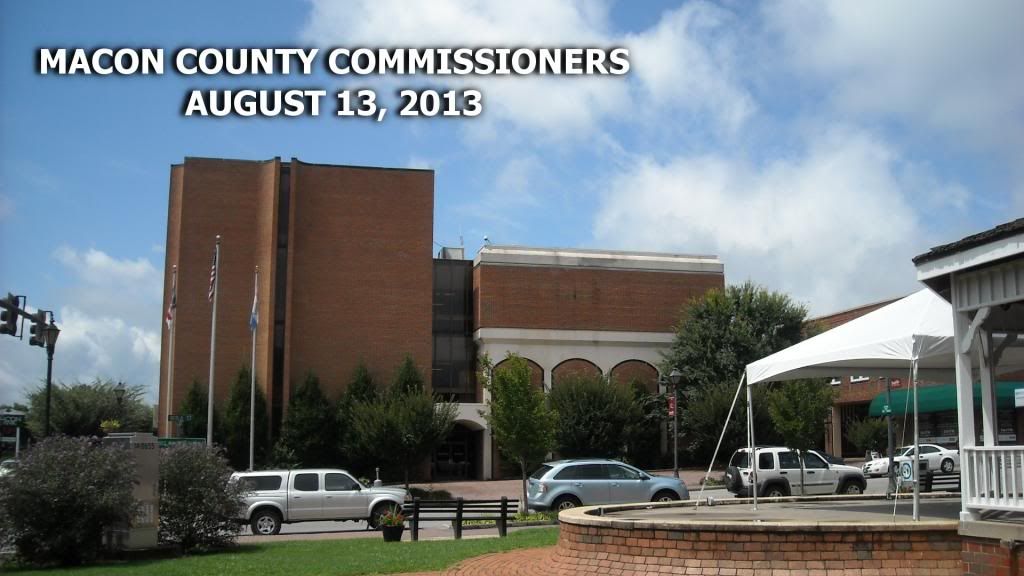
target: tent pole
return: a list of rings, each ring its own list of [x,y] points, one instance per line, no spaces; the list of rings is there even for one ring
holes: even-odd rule
[[[914,482],[913,503],[913,521],[920,521],[920,464],[921,460],[920,453],[919,421],[918,404],[918,392],[917,375],[918,365],[916,357],[912,361],[912,379],[913,393],[914,415],[914,456],[912,465]]]
[[[699,506],[701,501],[704,490],[713,467],[727,428],[739,396],[745,382],[746,376],[745,370],[738,385],[728,414],[721,433],[706,474],[697,498],[697,506]]]
[[[755,443],[754,422],[752,410],[752,390],[751,385],[748,381],[746,385],[747,407],[749,450],[751,470],[751,490],[753,498],[753,510],[757,512],[757,495],[758,491],[757,480],[757,459],[755,449]]]

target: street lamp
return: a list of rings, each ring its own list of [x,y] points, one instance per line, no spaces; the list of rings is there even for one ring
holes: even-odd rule
[[[117,385],[114,389],[115,396],[117,403],[118,410],[117,411],[119,419],[123,419],[122,410],[122,405],[126,390],[125,386],[123,382],[119,381]]]
[[[52,311],[50,314],[50,323],[43,331],[47,356],[46,397],[45,413],[44,432],[44,436],[48,436],[50,432],[50,428],[52,376],[52,370],[53,356],[56,342],[59,336],[60,330],[54,322]]]
[[[673,403],[674,407],[673,414],[673,449],[674,477],[679,479],[678,450],[678,415],[679,411],[678,394],[678,387],[682,378],[682,373],[677,369],[673,369],[669,376],[669,381],[673,388]]]

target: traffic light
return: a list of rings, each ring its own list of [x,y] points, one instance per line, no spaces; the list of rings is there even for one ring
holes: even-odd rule
[[[17,297],[12,294],[8,293],[7,297],[0,300],[0,334],[6,334],[15,335],[17,331],[18,307]]]
[[[28,316],[33,324],[30,330],[31,337],[28,343],[33,346],[46,347],[46,334],[47,322],[46,324],[47,311],[42,310],[38,310],[35,314]]]

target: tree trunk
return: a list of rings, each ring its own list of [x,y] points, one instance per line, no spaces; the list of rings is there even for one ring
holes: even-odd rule
[[[524,514],[528,512],[527,499],[527,464],[525,459],[520,458],[520,462],[522,482],[521,488],[522,488],[520,503],[519,502],[518,511]]]

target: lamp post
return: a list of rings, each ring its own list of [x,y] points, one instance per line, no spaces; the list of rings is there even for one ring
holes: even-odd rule
[[[50,435],[51,407],[52,371],[53,356],[56,342],[58,338],[60,331],[53,319],[53,314],[50,312],[50,324],[43,330],[47,355],[46,397],[44,423],[44,436]]]
[[[123,414],[122,405],[126,390],[124,383],[120,380],[117,385],[114,389],[115,396],[117,404],[117,415],[119,420],[123,420]],[[120,423],[123,425],[123,422]]]
[[[669,381],[673,388],[673,403],[674,407],[673,414],[673,453],[674,477],[679,479],[678,450],[678,415],[679,411],[678,394],[678,387],[682,378],[682,373],[677,369],[673,369],[669,376]]]

